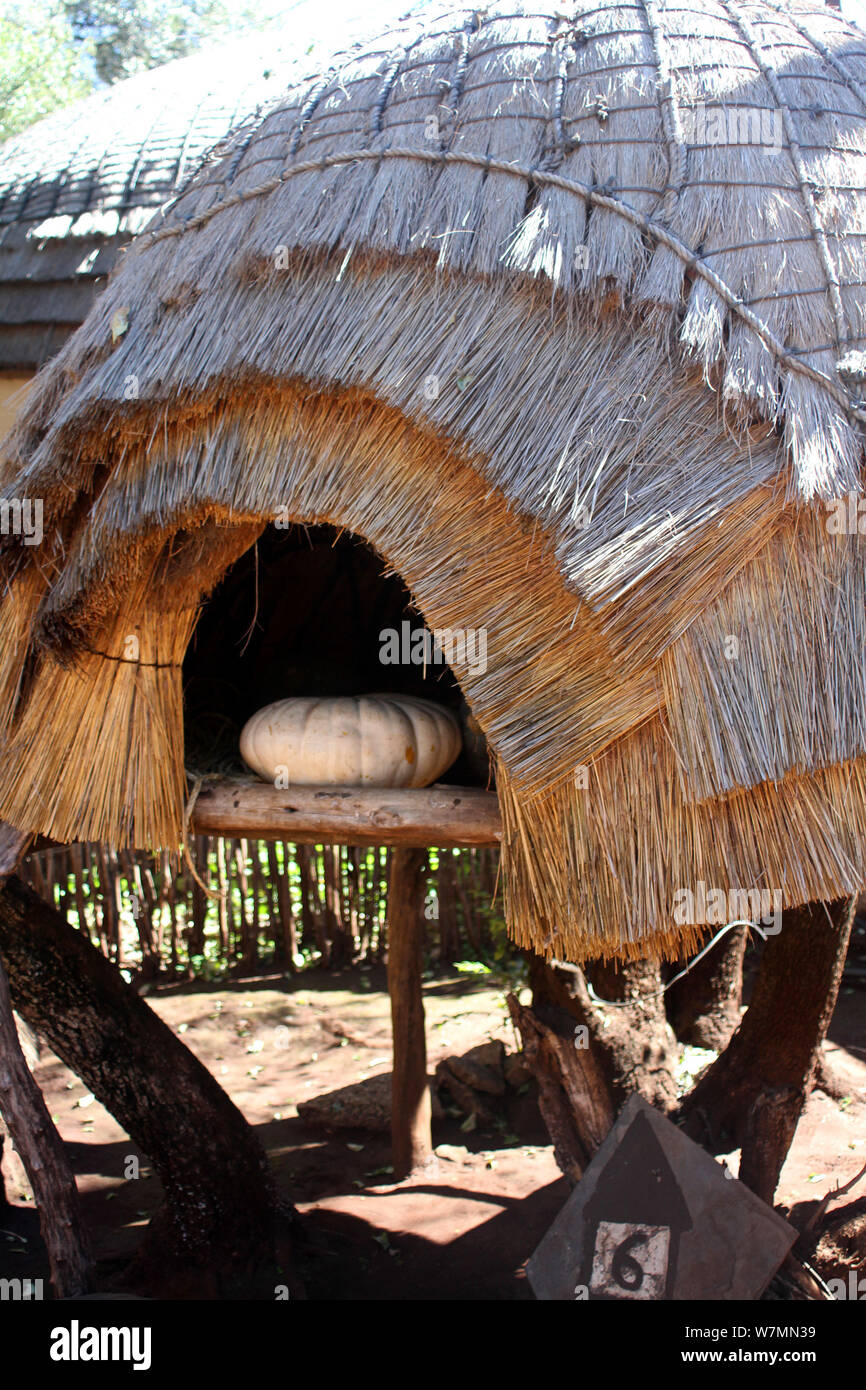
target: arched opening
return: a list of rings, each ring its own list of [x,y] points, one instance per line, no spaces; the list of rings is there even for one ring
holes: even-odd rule
[[[326,524],[268,525],[256,543],[228,569],[202,608],[183,666],[186,765],[197,772],[238,774],[245,771],[237,745],[245,721],[266,703],[294,696],[350,696],[381,691],[422,697],[450,709],[461,723],[464,750],[440,780],[450,785],[493,785],[485,742],[443,652],[426,663],[416,637],[424,628],[424,619],[401,578],[373,548],[358,535]]]
[[[415,640],[424,633],[424,619],[402,579],[363,538],[329,524],[270,524],[225,572],[204,605],[185,656],[183,674],[186,765],[197,773],[244,774],[238,741],[245,721],[266,703],[294,696],[352,696],[383,691],[426,698],[453,711],[461,727],[464,747],[440,780],[457,788],[492,786],[493,774],[486,744],[442,648]],[[427,1070],[422,983],[425,897],[427,893],[428,849],[395,846],[387,865],[387,978],[393,1026],[393,1066],[391,1120],[394,1169],[403,1176],[431,1155],[431,1100]],[[351,923],[339,922],[344,889],[354,905],[363,873],[354,842],[341,865],[339,848],[323,829],[315,844],[321,856],[324,912],[312,929],[321,933],[322,958],[331,964],[352,961],[356,937]],[[309,900],[309,850],[296,845],[299,884],[295,894],[302,915]],[[288,870],[272,855],[267,862],[283,886],[281,904],[292,915]],[[243,916],[244,961],[255,961],[258,925]],[[441,881],[456,885],[453,859],[448,874],[441,869]],[[373,887],[379,888],[378,847],[373,865]],[[473,644],[474,660],[485,661],[486,652]]]

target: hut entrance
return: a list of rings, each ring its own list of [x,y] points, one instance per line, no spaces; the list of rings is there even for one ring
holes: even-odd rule
[[[382,692],[424,698],[451,709],[462,727],[464,748],[439,781],[455,787],[454,802],[465,811],[468,787],[485,788],[492,784],[488,753],[443,653],[423,640],[424,622],[404,584],[369,545],[356,536],[328,525],[269,527],[252,547],[228,570],[204,607],[184,661],[185,752],[188,769],[197,774],[245,775],[238,741],[245,721],[270,701],[297,696],[352,696]],[[449,838],[439,838],[436,830],[405,842],[391,840],[387,876],[387,957],[393,1033],[392,1136],[394,1172],[401,1177],[423,1165],[432,1155],[431,1116],[422,992],[425,894],[428,848],[464,844],[461,827],[445,826]],[[297,846],[302,912],[309,882],[311,852],[321,856],[325,914],[316,916],[315,930],[329,966],[350,962],[356,938],[334,909],[342,876],[340,853],[324,824],[316,824],[312,843]],[[395,792],[370,788],[365,794],[380,799],[388,816]],[[357,882],[356,840],[351,850]]]
[[[190,771],[236,773],[245,771],[237,747],[245,720],[266,703],[294,696],[349,696],[380,692],[419,696],[451,709],[465,729],[467,710],[458,682],[444,659],[425,665],[419,657],[424,621],[403,582],[365,540],[329,525],[277,527],[272,525],[225,575],[203,607],[183,667],[186,763]],[[477,736],[440,780],[453,785],[487,786],[488,766]]]

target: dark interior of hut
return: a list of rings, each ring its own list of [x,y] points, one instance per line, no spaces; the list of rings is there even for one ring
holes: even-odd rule
[[[295,696],[351,696],[383,692],[417,696],[451,708],[461,725],[465,742],[461,755],[440,780],[451,785],[493,786],[486,745],[451,669],[444,659],[425,665],[412,662],[381,662],[382,632],[416,633],[425,623],[404,582],[364,539],[329,525],[293,525],[282,529],[270,524],[257,542],[231,566],[204,604],[186,654],[183,671],[186,765],[199,774],[242,774],[246,772],[237,747],[245,720],[267,703]]]

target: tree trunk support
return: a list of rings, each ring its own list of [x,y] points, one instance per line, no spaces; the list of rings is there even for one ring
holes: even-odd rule
[[[512,1021],[521,1038],[526,1061],[537,1083],[539,1108],[554,1148],[554,1155],[559,1168],[573,1183],[577,1183],[612,1125],[615,1115],[609,1088],[594,1049],[579,1046],[573,1013],[547,1004],[534,1009],[520,1004],[515,995],[510,994],[507,1000]]]
[[[552,1141],[557,1164],[572,1182],[577,1182],[608,1132],[622,1103],[636,1090],[663,1112],[671,1109],[675,1101],[670,1028],[666,1024],[658,963],[641,961],[618,965],[588,964],[585,974],[579,967],[530,955],[531,1009],[521,1005],[513,995],[507,999],[512,1019],[522,1038],[525,1055],[539,1088],[539,1106]],[[610,1006],[592,997],[588,981],[601,999],[616,1001]]]
[[[667,994],[667,1012],[677,1037],[684,1043],[720,1052],[727,1046],[741,1019],[743,961],[748,938],[745,925],[730,930],[683,977],[670,987]]]
[[[425,1025],[422,991],[423,943],[423,914],[427,852],[419,849],[396,849],[392,855],[388,895],[388,977],[393,1035],[392,1109],[391,1123],[394,1175],[398,1181],[428,1162],[432,1156],[431,1099],[427,1071]]]
[[[57,1298],[70,1298],[88,1292],[92,1284],[92,1258],[88,1236],[82,1220],[77,1189],[64,1144],[52,1122],[40,1089],[29,1070],[19,1041],[6,974],[0,960],[0,1109],[13,1142],[27,1173],[39,1215],[42,1235],[49,1258],[51,1283]]]
[[[277,1207],[265,1156],[251,1128],[212,1076],[94,946],[52,908],[13,877],[0,892],[0,952],[19,1011],[100,1100],[152,1161],[164,1187],[167,1208],[153,1219],[149,1235],[154,1250],[150,1269],[163,1288],[167,1287],[166,1254],[176,1262],[178,1280],[202,1296],[232,1296],[231,1290],[249,1289],[253,1275],[271,1263]]]
[[[681,1106],[687,1132],[717,1153],[742,1146],[740,1178],[770,1204],[801,1113],[814,1082],[820,1051],[835,1007],[854,916],[855,899],[824,904],[814,903],[784,913],[780,934],[768,938],[749,1007],[726,1050],[702,1076]]]

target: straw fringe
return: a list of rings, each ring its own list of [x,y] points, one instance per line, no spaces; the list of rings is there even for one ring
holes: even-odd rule
[[[670,957],[696,949],[708,925],[719,925],[711,890],[741,894],[766,892],[774,909],[780,900],[783,910],[807,901],[829,900],[861,891],[866,861],[866,759],[761,786],[696,807],[683,802],[671,741],[662,721],[656,718],[606,751],[589,766],[584,787],[571,780],[540,798],[525,799],[515,790],[505,767],[498,767],[497,782],[504,824],[503,859],[507,917],[514,939],[551,959]],[[692,892],[696,921],[682,921],[677,915],[683,889]]]
[[[563,586],[549,538],[540,526],[532,527],[454,451],[414,429],[402,416],[354,392],[343,396],[285,391],[272,398],[260,389],[254,408],[214,410],[206,423],[191,419],[156,440],[130,447],[93,509],[42,612],[40,638],[59,651],[95,645],[105,613],[121,602],[135,550],[213,516],[221,521],[328,521],[365,537],[403,577],[430,627],[487,630],[487,669],[482,672],[456,659],[454,669],[487,736],[524,789],[542,789],[658,708],[654,674],[619,673],[591,610]],[[466,518],[472,518],[472,547],[465,546]]]
[[[701,881],[724,888],[780,888],[787,904],[854,891],[864,875],[864,558],[858,537],[829,539],[802,502],[860,492],[865,408],[837,356],[866,343],[866,139],[862,40],[840,18],[726,0],[702,10],[607,4],[556,16],[497,1],[484,13],[426,11],[330,72],[305,81],[212,163],[130,252],[86,323],[40,378],[7,450],[13,474],[5,495],[44,498],[54,579],[22,648],[26,593],[3,603],[0,713],[9,717],[36,647],[48,651],[12,727],[0,787],[0,815],[55,835],[176,844],[182,823],[180,661],[200,594],[270,519],[330,521],[364,535],[402,575],[431,626],[488,628],[488,671],[455,670],[500,762],[509,922],[519,939],[560,955],[669,953],[696,943],[706,924],[673,920],[674,894]],[[783,138],[767,145],[699,127],[707,108],[781,118]],[[133,621],[169,666],[111,661]],[[740,635],[739,661],[726,660],[725,636]],[[0,550],[10,574],[21,558],[9,543]]]
[[[185,793],[181,664],[196,621],[200,599],[222,572],[253,541],[260,528],[247,525],[227,529],[199,527],[179,550],[151,536],[143,547],[126,554],[127,586],[102,608],[102,624],[90,649],[79,648],[74,665],[49,653],[42,657],[27,697],[5,745],[0,771],[0,819],[59,841],[96,840],[117,847],[155,848],[176,847],[181,839]]]
[[[517,162],[468,151],[435,152],[410,146],[386,149],[350,148],[293,167],[279,177],[215,203],[183,225],[143,235],[145,246],[200,228],[218,214],[280,190],[290,177],[313,172],[328,172],[344,166],[354,172],[370,163],[393,159],[443,165],[463,165],[474,171],[477,184],[487,175],[493,185],[498,175],[532,184],[554,186],[616,216],[664,247],[680,260],[685,268],[704,282],[729,314],[742,321],[787,372],[808,379],[855,420],[866,423],[866,410],[815,362],[791,353],[763,321],[724,280],[677,237],[621,199],[596,192],[590,185]],[[476,256],[454,252],[448,259],[449,269],[475,269]],[[838,276],[827,258],[827,275],[832,273],[831,302],[841,310]],[[476,213],[472,233],[484,232],[484,215],[490,206],[485,199],[480,213]],[[366,188],[353,188],[353,202],[363,205]],[[827,245],[822,228],[812,228],[821,249]],[[617,277],[613,267],[605,266],[603,275],[597,272],[595,278]],[[721,357],[720,344],[712,338],[713,358]],[[334,235],[329,246],[324,240],[319,244],[331,249],[343,239]],[[837,350],[851,338],[837,333]],[[526,203],[525,196],[505,201],[507,206],[512,202]],[[798,172],[805,184],[806,174],[798,160]],[[470,215],[464,211],[460,220],[465,222]],[[636,248],[640,241],[632,236],[631,242]],[[492,203],[497,208],[503,203],[501,198]],[[466,198],[465,182],[460,197]],[[481,271],[493,269],[482,264]],[[480,238],[482,246],[490,243]],[[710,365],[709,353],[704,360]]]
[[[7,589],[0,605],[0,746],[10,730],[22,692],[32,629],[38,608],[46,588],[44,576],[36,566],[31,566]]]
[[[272,267],[257,280],[222,289],[224,309],[214,316],[212,301],[199,300],[185,307],[183,343],[197,341],[197,354],[169,349],[158,332],[158,305],[145,305],[130,325],[128,346],[119,346],[100,368],[97,392],[118,403],[111,427],[111,457],[137,457],[144,441],[162,437],[163,448],[183,452],[188,429],[203,427],[216,399],[230,399],[233,411],[249,414],[250,463],[256,478],[266,489],[282,450],[257,405],[262,392],[279,393],[297,373],[300,391],[328,382],[339,392],[359,385],[452,448],[470,453],[473,467],[521,513],[549,533],[564,580],[594,608],[624,659],[640,669],[670,641],[669,613],[676,608],[678,625],[712,599],[731,570],[731,556],[753,554],[764,528],[754,488],[771,484],[787,463],[768,429],[726,430],[714,400],[694,377],[685,382],[652,340],[617,318],[598,327],[591,316],[556,312],[535,293],[461,280],[440,283],[418,266],[376,267],[304,260],[281,271],[282,294],[274,298]],[[63,453],[40,446],[17,486],[45,496],[46,513],[60,523],[76,492],[107,459],[104,407],[81,429],[55,422]],[[123,402],[133,368],[142,383],[182,374],[180,409]],[[132,492],[125,510],[115,513],[118,532],[136,527],[143,500]],[[175,471],[165,468],[166,508],[181,504]],[[244,361],[256,359],[258,381],[237,377]],[[730,555],[719,544],[718,526],[727,515]],[[233,323],[237,342],[227,358],[226,322]],[[76,584],[74,556],[63,583]],[[197,505],[194,472],[187,503]],[[231,506],[228,479],[220,487]],[[150,347],[148,320],[156,314]],[[418,323],[436,327],[419,335]],[[258,432],[263,446],[251,452]]]
[[[95,840],[117,847],[154,848],[179,844],[185,786],[182,737],[182,693],[180,664],[195,621],[196,609],[187,610],[185,625],[165,624],[162,613],[144,608],[145,594],[138,592],[106,636],[106,655],[83,654],[74,668],[62,667],[51,656],[44,659],[30,698],[6,746],[0,780],[0,816],[12,824],[62,841]],[[140,660],[128,659],[132,639],[139,643]]]
[[[851,501],[843,497],[838,509],[816,514],[802,510],[791,515],[766,547],[694,622],[660,662],[660,678],[686,797],[699,801],[793,773],[844,763],[866,753],[866,709],[861,693],[866,634],[866,537],[849,530]],[[836,535],[827,530],[839,514],[846,531]]]

